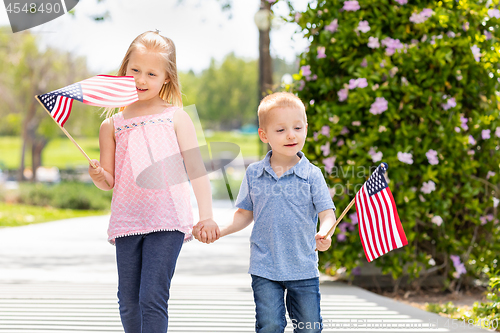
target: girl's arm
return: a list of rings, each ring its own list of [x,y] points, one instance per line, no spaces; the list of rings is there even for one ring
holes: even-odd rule
[[[217,223],[213,220],[212,201],[212,196],[210,183],[201,154],[199,150],[195,128],[189,116],[184,110],[180,109],[175,112],[174,117],[174,127],[179,145],[190,181],[198,204],[199,212],[199,219],[204,225],[201,237],[204,241],[210,243],[218,239],[220,235],[219,229]]]
[[[114,186],[114,177],[115,149],[116,145],[114,135],[114,127],[112,118],[106,118],[101,125],[99,133],[100,158],[100,162],[96,160],[92,160],[97,167],[95,170],[90,164],[89,167],[89,173],[96,187],[106,191],[111,190]]]
[[[335,213],[333,209],[328,209],[323,211],[318,214],[320,222],[320,228],[319,232],[315,235],[316,242],[316,246],[318,251],[326,251],[330,247],[331,243],[331,235],[326,235],[327,233],[334,224],[336,222],[336,218]],[[334,233],[335,229],[333,232]]]

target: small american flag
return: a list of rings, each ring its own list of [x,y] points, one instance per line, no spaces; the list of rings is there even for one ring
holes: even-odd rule
[[[356,209],[359,223],[358,226],[361,240],[367,260],[370,262],[382,255],[392,250],[405,246],[408,242],[400,221],[397,211],[394,199],[386,181],[384,175],[388,167],[387,163],[381,163],[358,192],[355,197]]]
[[[74,99],[75,100],[94,106],[109,107],[117,107],[126,106],[138,100],[138,98],[135,81],[132,76],[120,76],[122,77],[103,75],[99,75],[54,91],[37,96],[37,98],[60,126],[63,126],[69,117]]]

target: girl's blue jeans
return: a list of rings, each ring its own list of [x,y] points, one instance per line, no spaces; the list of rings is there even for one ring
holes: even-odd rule
[[[274,281],[254,275],[252,275],[252,286],[256,308],[256,333],[278,333],[283,332],[287,324],[285,313],[285,304],[295,333],[314,333],[321,332],[323,327],[320,312],[320,302],[319,279],[315,278],[302,280],[282,281]]]
[[[118,287],[118,297],[120,314],[125,333],[166,333],[168,326],[168,304],[170,283],[173,276],[177,259],[184,240],[184,234],[178,231],[168,231],[164,232],[155,232],[143,235],[121,237],[116,239],[116,254],[119,280]]]

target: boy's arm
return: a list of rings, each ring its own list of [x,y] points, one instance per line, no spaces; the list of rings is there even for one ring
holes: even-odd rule
[[[222,237],[234,233],[243,229],[253,222],[253,212],[248,210],[242,209],[240,208],[235,212],[232,223],[225,227],[220,230],[220,237]],[[203,236],[202,232],[204,228],[204,222],[200,221],[197,225],[194,226],[193,231],[193,236],[201,242],[206,243],[211,243]]]
[[[220,235],[222,237],[239,231],[245,228],[252,223],[253,219],[253,211],[242,209],[240,208],[235,212],[232,223],[226,226],[221,230]]]
[[[333,209],[328,209],[323,211],[318,214],[320,222],[320,228],[319,232],[315,235],[316,242],[316,246],[318,251],[326,251],[330,247],[331,243],[331,235],[327,235],[327,234],[331,227],[335,224],[336,220],[335,213]],[[333,232],[334,234],[335,228]]]

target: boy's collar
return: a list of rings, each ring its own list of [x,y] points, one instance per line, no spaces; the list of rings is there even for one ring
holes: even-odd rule
[[[300,159],[294,166],[285,172],[282,176],[294,172],[297,176],[306,180],[308,176],[308,160],[302,151],[299,151],[297,154]],[[265,170],[271,175],[275,174],[272,168],[270,163],[270,159],[272,155],[272,149],[266,155],[264,159],[260,163],[258,172],[257,177],[261,176]]]

